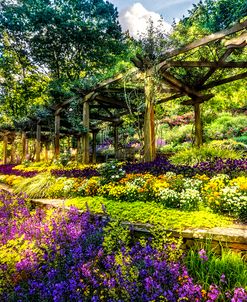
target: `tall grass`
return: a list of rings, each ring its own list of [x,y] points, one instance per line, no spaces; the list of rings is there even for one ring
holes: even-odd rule
[[[238,287],[242,287],[247,289],[247,264],[241,256],[241,255],[237,253],[227,249],[222,249],[221,255],[217,255],[208,243],[205,249],[205,257],[199,256],[204,253],[204,250],[200,250],[199,247],[191,249],[187,254],[184,260],[190,274],[193,277],[194,281],[199,283],[203,286],[205,290],[209,289],[210,284],[215,284],[220,287],[226,291]]]
[[[29,178],[24,179],[19,183],[15,185],[14,186],[14,193],[20,193],[25,192],[29,197],[34,198],[42,198],[47,197],[46,194],[48,188],[55,183],[56,179],[54,176],[50,175],[50,173],[41,173],[36,176]]]

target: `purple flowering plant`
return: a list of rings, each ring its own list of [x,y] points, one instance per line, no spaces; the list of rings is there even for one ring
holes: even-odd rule
[[[144,245],[137,243],[130,247],[122,247],[120,251],[108,253],[104,250],[103,244],[104,236],[104,227],[107,222],[87,212],[82,214],[72,207],[68,212],[63,209],[30,209],[25,198],[0,191],[0,240],[1,244],[0,253],[0,274],[1,278],[0,287],[0,300],[4,302],[17,301],[105,301],[113,302],[119,301],[214,301],[218,289],[213,284],[206,293],[202,286],[194,282],[184,264],[180,261],[170,261],[166,249],[158,251],[148,243]],[[223,301],[246,301],[247,293],[243,288],[235,288],[234,293],[228,292],[229,299]]]

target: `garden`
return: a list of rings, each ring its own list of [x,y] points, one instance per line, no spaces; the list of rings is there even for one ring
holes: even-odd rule
[[[163,302],[247,302],[247,107],[246,78],[247,74],[246,5],[245,0],[204,0],[194,5],[188,13],[164,32],[161,18],[158,25],[150,18],[145,32],[133,37],[131,31],[123,32],[120,24],[123,16],[111,2],[101,0],[43,1],[16,0],[0,4],[0,271],[0,301],[7,302]]]

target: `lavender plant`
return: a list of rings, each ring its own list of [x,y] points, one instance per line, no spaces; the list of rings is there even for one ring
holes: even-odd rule
[[[224,292],[214,284],[210,285],[207,291],[193,281],[184,264],[178,259],[172,261],[166,248],[158,251],[148,243],[144,245],[138,243],[130,248],[122,246],[120,250],[111,253],[104,250],[103,243],[104,234],[103,228],[107,222],[93,216],[88,212],[81,214],[73,207],[70,211],[58,210],[45,210],[37,209],[30,211],[26,204],[26,199],[2,192],[0,192],[0,240],[1,244],[0,253],[0,300],[4,302],[19,301],[57,301],[61,302],[70,301],[106,301],[110,302],[131,301],[208,301],[246,301],[247,295],[245,289],[240,287]]]

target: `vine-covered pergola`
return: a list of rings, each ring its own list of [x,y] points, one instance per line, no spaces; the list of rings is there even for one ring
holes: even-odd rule
[[[130,92],[136,98],[142,98],[145,103],[144,126],[144,161],[151,161],[156,157],[155,144],[155,124],[154,111],[155,105],[165,103],[175,99],[180,99],[182,105],[194,107],[195,145],[198,147],[202,145],[203,140],[201,116],[201,104],[209,100],[214,96],[211,92],[212,88],[238,80],[244,79],[247,75],[247,62],[239,60],[244,48],[247,44],[247,20],[230,28],[207,36],[193,42],[181,48],[165,52],[156,63],[150,66],[150,62],[146,62],[146,58],[139,56],[133,59],[135,67],[126,74],[119,74],[98,84],[90,90],[77,90],[76,93],[80,100],[82,123],[84,131],[79,133],[74,131],[66,118],[65,112],[69,110],[74,98],[66,99],[50,109],[50,116],[42,118],[31,117],[29,122],[22,130],[22,159],[25,159],[27,137],[35,137],[36,143],[36,161],[40,161],[41,142],[45,143],[47,149],[49,140],[54,142],[54,156],[58,158],[60,150],[60,137],[73,135],[77,137],[77,149],[81,156],[80,160],[85,163],[89,163],[89,131],[93,133],[93,148],[92,161],[96,163],[96,136],[99,130],[98,126],[90,122],[94,120],[110,122],[114,129],[114,141],[115,153],[118,149],[118,127],[121,123],[121,117],[137,110],[134,105],[129,103],[126,97]],[[13,142],[16,129],[1,129],[1,137],[3,141],[3,163],[7,163],[7,144]],[[215,53],[213,58],[195,55],[205,48],[213,47]],[[155,83],[154,78],[158,75],[160,83],[158,95],[155,92]],[[190,77],[194,70],[198,70],[196,78]],[[52,129],[54,135],[49,135]],[[198,60],[191,59],[198,56]],[[181,76],[181,70],[185,76]]]

